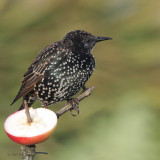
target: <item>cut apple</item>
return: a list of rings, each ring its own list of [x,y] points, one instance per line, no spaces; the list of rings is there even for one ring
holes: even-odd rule
[[[6,120],[4,124],[4,128],[6,133],[10,139],[17,143],[25,145],[30,145],[39,143],[44,141],[49,138],[52,134],[56,126],[57,122],[57,118],[56,114],[52,111],[48,109],[43,108],[39,108],[35,109],[31,108],[29,110],[32,120],[32,121],[30,124],[28,123],[25,111],[25,109],[18,111],[9,116]]]

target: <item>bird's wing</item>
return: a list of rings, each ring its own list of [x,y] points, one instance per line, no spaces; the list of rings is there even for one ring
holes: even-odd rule
[[[28,69],[26,73],[24,75],[21,87],[17,95],[13,101],[11,105],[15,102],[20,98],[23,96],[24,96],[30,92],[30,91],[34,89],[34,85],[38,82],[43,78],[45,77],[45,72],[47,68],[48,68],[51,63],[51,61],[50,60],[52,55],[56,54],[56,48],[55,48],[51,45],[49,45],[41,51],[34,61]]]

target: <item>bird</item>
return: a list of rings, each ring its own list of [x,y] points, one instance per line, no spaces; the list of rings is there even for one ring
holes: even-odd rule
[[[29,108],[35,101],[39,100],[46,109],[48,106],[59,102],[64,101],[72,102],[75,98],[71,98],[82,88],[84,92],[87,89],[85,85],[88,80],[92,74],[94,70],[96,65],[95,63],[95,59],[91,52],[96,43],[106,40],[110,40],[113,38],[100,36],[95,36],[88,32],[83,30],[72,30],[66,34],[62,40],[54,42],[46,47],[40,51],[38,55],[33,62],[28,68],[26,72],[23,77],[22,83],[18,93],[11,104],[12,105],[19,99],[23,97],[22,103],[19,110],[25,109],[25,105],[24,100]]]

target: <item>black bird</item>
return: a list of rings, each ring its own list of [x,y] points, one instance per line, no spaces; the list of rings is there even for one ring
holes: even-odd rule
[[[24,75],[21,87],[17,95],[13,101],[11,105],[15,102],[20,98],[23,97],[23,101],[21,107],[18,109],[20,110],[24,108],[24,100],[26,100],[29,108],[36,100],[40,100],[45,107],[52,104],[62,101],[66,100],[68,101],[72,99],[71,97],[77,93],[81,88],[86,89],[85,84],[91,75],[95,68],[95,60],[91,52],[91,51],[96,43],[101,41],[113,39],[109,37],[103,37],[95,36],[85,31],[81,30],[74,30],[68,33],[67,33],[65,37],[61,40],[49,45],[43,49],[35,59],[33,63],[30,66],[27,71]]]

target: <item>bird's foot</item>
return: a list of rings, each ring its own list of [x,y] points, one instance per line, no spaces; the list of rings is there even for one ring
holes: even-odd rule
[[[70,111],[72,115],[72,116],[76,116],[80,113],[79,106],[79,100],[76,98],[72,98],[67,101],[72,105],[72,109]],[[76,110],[77,114],[73,113],[74,110],[75,112]]]

